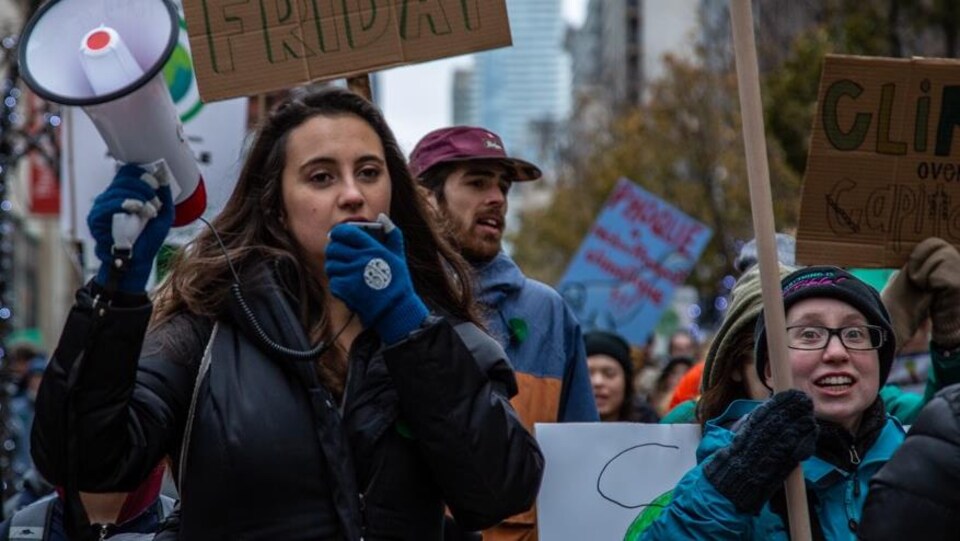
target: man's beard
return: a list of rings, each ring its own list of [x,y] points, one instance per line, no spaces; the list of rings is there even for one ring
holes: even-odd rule
[[[496,257],[500,250],[501,244],[500,239],[481,239],[472,231],[474,224],[466,224],[462,221],[450,215],[444,210],[442,214],[442,229],[447,239],[460,253],[467,261],[473,264],[481,264],[489,262]]]
[[[461,254],[471,263],[486,263],[494,259],[500,251],[500,242],[484,241],[473,236],[469,236],[465,242],[459,244]]]

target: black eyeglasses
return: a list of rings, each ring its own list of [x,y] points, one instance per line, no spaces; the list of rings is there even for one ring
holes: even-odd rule
[[[857,325],[838,328],[832,328],[821,326],[805,325],[786,327],[788,348],[800,350],[818,350],[826,348],[832,336],[837,335],[843,346],[850,350],[872,350],[880,348],[885,341],[885,332],[882,327],[871,325]]]

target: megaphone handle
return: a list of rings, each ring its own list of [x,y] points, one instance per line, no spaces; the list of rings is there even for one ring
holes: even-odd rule
[[[111,230],[114,244],[112,248],[114,251],[121,250],[131,251],[135,242],[146,225],[146,219],[137,214],[133,214],[124,212],[118,212],[112,216],[112,226]]]
[[[146,225],[149,218],[145,218],[139,215],[122,212],[118,212],[112,216],[111,231],[114,243],[111,249],[111,267],[109,271],[105,289],[110,292],[116,291],[118,283],[123,275],[128,269],[132,259],[132,252],[134,244]]]

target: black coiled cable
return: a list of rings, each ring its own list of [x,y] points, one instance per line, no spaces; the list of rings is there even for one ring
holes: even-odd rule
[[[315,346],[308,350],[297,350],[286,347],[272,340],[257,319],[253,311],[246,302],[242,292],[239,276],[231,262],[227,251],[218,233],[211,223],[202,217],[198,218],[211,230],[222,251],[235,281],[230,288],[231,293],[239,306],[243,315],[253,332],[253,336],[260,345],[282,357],[296,361],[313,361],[327,351],[352,321],[354,314],[352,314],[345,324],[334,336],[330,342],[321,341]]]

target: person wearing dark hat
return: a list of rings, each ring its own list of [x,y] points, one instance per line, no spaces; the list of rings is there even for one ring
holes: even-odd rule
[[[906,391],[888,381],[880,390],[886,411],[905,425],[912,424],[925,404],[942,388],[960,381],[960,312],[960,251],[939,238],[928,238],[916,246],[904,266],[890,281],[880,294],[884,305],[890,313],[898,350],[908,343],[924,321],[931,321],[935,330],[930,348],[930,368],[923,394]],[[762,304],[758,267],[753,263],[738,280],[731,293],[729,307],[705,358],[700,400],[681,403],[660,421],[667,423],[705,423],[723,413],[734,400],[745,398],[759,399],[765,396],[770,390],[762,384],[754,362],[754,332]],[[796,269],[780,262],[780,277]],[[890,373],[892,378],[896,370],[896,359]]]
[[[582,334],[578,321],[557,292],[543,283],[527,278],[515,263],[501,248],[506,221],[507,195],[513,183],[538,180],[542,173],[535,165],[508,154],[501,139],[489,130],[467,126],[454,126],[433,131],[419,141],[410,156],[410,170],[425,189],[449,240],[473,266],[474,294],[487,311],[486,328],[503,346],[515,370],[520,391],[512,402],[524,425],[531,429],[537,422],[586,422],[599,420],[586,367]],[[529,540],[537,537],[535,511],[532,507],[528,512],[512,517],[496,528],[485,532],[484,540]]]
[[[629,343],[621,336],[608,331],[594,330],[584,334],[587,364],[598,412],[602,422],[657,422],[656,413],[650,405],[637,400],[633,384],[634,370]]]
[[[807,487],[812,532],[815,539],[856,539],[869,481],[905,439],[902,424],[886,414],[879,391],[889,372],[896,346],[891,318],[877,291],[841,268],[815,265],[792,272],[780,281],[786,317],[787,360],[796,388],[775,394],[767,401],[735,400],[721,416],[707,422],[697,454],[699,464],[685,475],[675,489],[672,501],[646,533],[643,539],[787,539],[788,530],[782,485],[790,472],[801,463]],[[773,385],[766,347],[767,333],[762,314],[757,319],[755,352],[757,376],[767,387]]]

